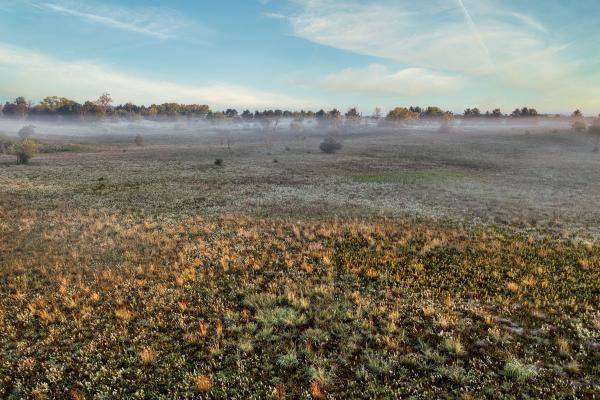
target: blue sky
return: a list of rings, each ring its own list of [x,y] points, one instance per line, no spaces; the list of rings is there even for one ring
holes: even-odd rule
[[[456,111],[475,106],[485,109],[499,107],[506,111],[517,106],[533,106],[544,112],[567,112],[577,107],[592,115],[600,111],[600,4],[597,0],[530,0],[526,2],[513,0],[362,0],[207,0],[199,1],[1,0],[0,5],[0,101],[23,95],[35,101],[50,95],[62,95],[81,101],[109,91],[117,102],[154,103],[171,101],[205,103],[216,109],[226,107],[258,109],[274,107],[311,109],[356,106],[367,114],[376,107],[389,108],[399,105],[436,105]]]

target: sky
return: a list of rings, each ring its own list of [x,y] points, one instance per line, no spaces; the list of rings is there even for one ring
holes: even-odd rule
[[[81,101],[98,98],[103,91],[111,94],[116,103],[133,102],[137,104],[172,102],[208,104],[214,109],[232,108],[343,109],[355,107],[368,115],[377,106],[385,110],[396,106],[435,105],[460,113],[466,107],[499,108],[508,113],[516,107],[529,106],[548,113],[569,112],[578,108],[591,115],[600,114],[600,5],[598,0],[207,0],[198,1],[176,0],[0,0],[0,101],[6,101],[22,95],[35,102],[53,94]]]

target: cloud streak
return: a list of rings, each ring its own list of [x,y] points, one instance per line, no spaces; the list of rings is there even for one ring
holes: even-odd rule
[[[464,4],[463,0],[456,0],[459,6],[465,17],[465,19],[470,30],[482,49],[484,53],[488,63],[492,67],[494,67],[491,57],[490,52],[484,41],[482,36],[473,19],[471,15]]]
[[[24,95],[37,100],[50,95],[64,95],[79,101],[96,98],[98,94],[109,91],[116,102],[124,103],[130,101],[146,104],[167,102],[202,103],[217,107],[248,107],[252,108],[283,107],[305,107],[310,102],[279,94],[221,82],[211,83],[204,86],[184,85],[172,82],[151,80],[116,71],[90,61],[63,61],[25,49],[0,43],[0,85],[3,89],[2,95],[14,97]]]
[[[408,68],[395,72],[384,66],[377,64],[371,64],[367,68],[359,69],[350,68],[327,76],[320,84],[331,90],[390,95],[416,96],[426,94],[435,94],[453,92],[461,88],[463,80],[459,77],[446,75],[433,72],[423,68]]]
[[[162,40],[176,39],[182,30],[193,25],[189,20],[182,15],[172,10],[147,8],[143,9],[132,9],[110,6],[100,6],[71,1],[69,2],[47,3],[36,4],[38,7],[56,14],[76,18],[85,22],[100,24],[110,28],[134,33]]]
[[[490,3],[484,0],[469,5],[470,10],[464,7],[464,3],[456,0],[432,0],[426,3],[405,0],[361,2],[349,0],[293,0],[298,9],[288,19],[296,36],[321,44],[361,54],[393,60],[407,65],[472,74],[488,74],[496,72],[489,61],[490,57],[499,61],[519,59],[530,53],[538,53],[549,46],[542,31],[543,26],[534,19],[501,7],[499,3]],[[476,27],[473,18],[477,18],[481,30]],[[556,58],[552,60],[554,65],[561,60]]]
[[[512,10],[505,1],[479,0],[431,0],[423,3],[410,0],[375,0],[371,1],[345,0],[291,0],[295,7],[286,15],[294,35],[312,42],[362,55],[381,58],[398,63],[410,71],[428,72],[433,80],[449,76],[460,76],[466,89],[479,90],[480,99],[500,93],[509,99],[512,93],[556,107],[579,98],[591,105],[599,105],[599,100],[592,94],[599,89],[597,76],[582,71],[580,61],[569,56],[569,47],[555,40],[545,25],[532,16]],[[368,68],[362,72],[369,84],[348,82],[350,87],[367,90],[369,86],[379,91],[420,92],[400,88],[400,79],[388,71],[376,71],[386,79],[372,78],[373,68]],[[419,80],[422,84],[414,86],[427,88],[425,80]],[[336,78],[327,76],[326,81],[336,82]],[[343,70],[342,75],[347,76],[351,72]],[[411,82],[407,79],[404,83],[410,88]],[[454,81],[441,81],[445,84]],[[384,87],[387,80],[389,88]]]

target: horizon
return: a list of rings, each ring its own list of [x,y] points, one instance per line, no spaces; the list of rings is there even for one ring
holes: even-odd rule
[[[600,38],[595,22],[600,15],[600,9],[590,0],[568,5],[534,1],[524,5],[511,0],[496,1],[436,0],[418,6],[406,1],[375,0],[367,2],[347,0],[232,1],[225,3],[210,1],[201,5],[161,1],[65,1],[9,0],[0,5],[0,100],[4,103],[22,95],[36,103],[48,96],[63,96],[79,102],[96,98],[99,94],[109,91],[117,104],[159,104],[168,102],[207,104],[213,109],[338,109],[342,111],[354,107],[367,116],[378,106],[385,110],[411,105],[434,105],[458,113],[467,108],[511,110],[521,106],[535,107],[542,114],[570,114],[575,108],[595,117],[600,111],[600,100],[597,96],[600,86],[600,57],[591,51]],[[23,31],[22,26],[36,26]]]

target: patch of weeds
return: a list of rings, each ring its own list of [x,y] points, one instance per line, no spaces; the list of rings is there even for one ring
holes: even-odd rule
[[[534,365],[525,363],[517,359],[512,359],[507,361],[504,367],[504,375],[510,379],[517,382],[521,383],[532,379],[538,375],[537,369]]]

